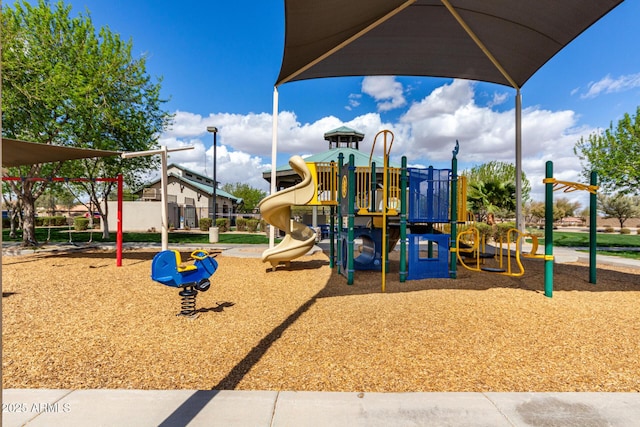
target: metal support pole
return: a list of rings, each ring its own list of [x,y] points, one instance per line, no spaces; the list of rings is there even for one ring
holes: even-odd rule
[[[335,234],[335,223],[336,207],[331,205],[330,210],[330,227],[329,231],[330,249],[330,268],[333,269],[336,263],[335,240],[336,235]]]
[[[270,194],[272,195],[276,193],[276,174],[277,164],[278,120],[278,92],[277,87],[274,87],[273,98],[272,128],[272,150],[271,155],[272,159],[271,166],[271,173]],[[275,245],[275,226],[269,226],[269,248],[273,248]]]
[[[216,198],[217,194],[217,138],[217,132],[213,132],[213,137],[213,185],[212,183],[213,189],[213,217],[212,223],[213,227],[216,227],[217,221],[216,223],[217,217],[217,202]]]
[[[596,284],[596,266],[597,244],[597,194],[595,191],[590,193],[590,214],[589,231],[590,239],[589,237],[590,246],[589,257],[590,261],[589,264],[590,274],[589,272],[590,283]],[[597,186],[598,179],[597,172],[593,171],[590,177],[590,185],[594,187]]]
[[[451,192],[451,220],[450,225],[451,231],[450,268],[450,278],[455,279],[457,276],[457,229],[458,214],[457,210],[458,206],[458,187],[457,164],[457,155],[459,151],[459,142],[456,140],[456,146],[452,153]]]
[[[546,162],[545,197],[545,258],[544,282],[545,296],[546,296],[551,298],[553,293],[553,265],[554,261],[553,254],[553,173],[553,164],[550,160]]]
[[[337,187],[338,185],[337,194],[337,212],[336,216],[337,222],[337,230],[338,230],[336,238],[337,246],[337,259],[338,273],[343,274],[343,262],[345,254],[342,245],[343,228],[342,209],[343,189],[342,183],[344,178],[342,171],[344,160],[343,153],[339,153],[337,174],[338,178]]]
[[[162,200],[161,207],[161,250],[168,250],[168,209],[167,186],[167,147],[163,145],[160,153],[161,155],[161,196]]]
[[[123,175],[119,174],[117,177],[117,223],[116,246],[116,264],[118,267],[122,266],[123,240]]]
[[[355,158],[353,154],[350,154],[349,158],[348,175],[348,208],[347,231],[347,281],[348,285],[353,285],[354,281],[354,234],[355,212],[355,194],[356,190],[355,179]]]
[[[525,230],[525,225],[523,220],[522,209],[523,200],[522,199],[523,194],[522,193],[522,99],[520,90],[518,87],[516,95],[516,116],[515,120],[516,140],[515,151],[516,173],[515,179],[516,195],[516,227],[522,234]]]
[[[400,216],[400,256],[399,279],[400,283],[405,282],[408,274],[407,269],[407,262],[406,243],[407,235],[406,231],[407,227],[407,191],[408,181],[407,160],[406,156],[403,156],[401,162],[401,184],[400,203],[401,207]]]

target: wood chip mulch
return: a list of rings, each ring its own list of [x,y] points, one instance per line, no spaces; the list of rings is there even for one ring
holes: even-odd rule
[[[523,279],[459,270],[459,278],[398,282],[398,264],[393,258],[383,295],[380,272],[357,272],[354,286],[348,286],[345,279],[330,269],[326,254],[320,253],[293,261],[289,269],[271,270],[259,260],[218,255],[219,269],[213,277],[210,291],[197,294],[197,319],[175,316],[180,309],[178,290],[150,280],[152,252],[126,251],[122,268],[116,267],[114,252],[98,251],[5,257],[2,264],[3,308],[3,388],[221,389],[391,392],[452,391],[538,392],[565,391],[640,392],[640,270],[598,268],[598,285],[588,284],[588,268],[584,265],[556,264],[553,299],[544,296],[543,262],[529,259]]]

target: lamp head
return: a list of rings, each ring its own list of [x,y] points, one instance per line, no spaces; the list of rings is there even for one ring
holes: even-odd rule
[[[219,132],[218,131],[217,127],[211,126],[209,126],[206,128],[208,132],[215,133]]]

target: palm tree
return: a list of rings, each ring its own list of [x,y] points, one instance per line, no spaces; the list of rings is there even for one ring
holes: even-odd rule
[[[467,196],[468,208],[470,211],[477,215],[478,221],[483,221],[489,213],[496,214],[503,217],[515,211],[515,184],[508,182],[502,182],[497,180],[485,181],[478,180],[469,183]]]

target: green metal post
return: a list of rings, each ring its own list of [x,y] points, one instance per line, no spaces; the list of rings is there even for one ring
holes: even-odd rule
[[[406,156],[403,156],[401,166],[402,167],[401,171],[400,204],[401,208],[400,213],[400,263],[399,274],[400,272],[399,281],[402,283],[406,281],[407,275],[406,244],[407,232],[406,234],[407,218],[407,190],[408,182],[407,160]]]
[[[343,232],[342,227],[343,222],[342,215],[342,171],[344,158],[342,153],[339,153],[338,160],[338,165],[337,176],[338,180],[337,185],[337,202],[338,200],[336,217],[337,221],[337,230],[338,230],[336,238],[337,246],[337,261],[338,273],[341,274],[342,270],[342,264],[344,255],[342,245],[342,236]]]
[[[428,166],[427,195],[427,216],[430,218],[434,218],[434,170],[433,166]],[[427,246],[427,253],[428,258],[433,259],[433,241],[429,240]],[[427,223],[427,234],[433,234],[434,230],[433,223]]]
[[[596,284],[596,264],[597,242],[597,194],[594,192],[590,193],[590,228],[589,232],[590,236],[590,257],[590,261],[589,265],[590,269],[590,283]],[[598,179],[597,172],[593,171],[590,177],[590,185],[597,186]]]
[[[354,233],[355,211],[355,192],[356,187],[355,182],[355,156],[351,153],[349,157],[348,188],[348,200],[347,241],[347,281],[348,285],[352,285],[354,282]]]
[[[374,162],[371,163],[370,178],[370,193],[371,195],[369,199],[369,205],[368,209],[371,213],[377,211],[376,202],[377,204],[376,195],[377,184],[376,163]]]
[[[331,205],[330,210],[330,228],[329,232],[330,246],[330,268],[334,268],[336,263],[335,240],[336,236],[335,233],[335,223],[336,207]]]
[[[546,161],[545,200],[545,261],[544,280],[545,296],[546,296],[551,298],[553,293],[553,265],[554,261],[553,256],[553,180],[553,165],[552,161]]]
[[[457,155],[459,151],[459,142],[456,140],[456,146],[452,153],[452,165],[451,188],[451,220],[450,224],[451,232],[451,242],[450,265],[450,277],[454,279],[457,277],[457,219],[458,214],[457,210],[458,200],[458,187],[457,164]]]

